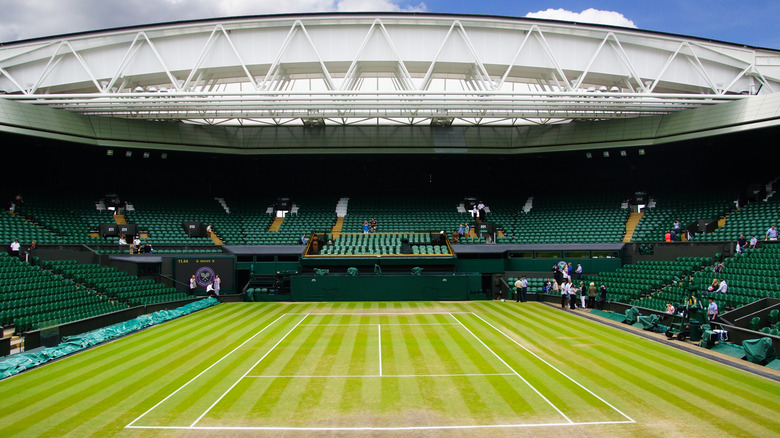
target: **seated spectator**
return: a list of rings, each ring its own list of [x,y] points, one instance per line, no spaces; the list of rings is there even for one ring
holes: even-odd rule
[[[671,232],[668,230],[667,230],[664,236],[665,243],[666,242],[671,242]]]
[[[765,237],[765,241],[777,241],[778,239],[778,232],[774,224],[767,230],[767,232]]]
[[[670,302],[668,302],[666,308],[666,313],[671,315],[675,314],[675,309],[674,305]]]
[[[370,229],[369,223],[368,221],[364,221],[363,228],[363,232],[364,234],[368,234]]]
[[[376,232],[377,230],[377,223],[375,219],[376,218],[372,218],[370,224],[370,231],[372,232]]]
[[[751,248],[755,248],[757,247],[757,243],[758,241],[755,235],[752,235],[750,240],[749,243],[749,247]]]
[[[728,289],[728,286],[725,279],[724,279],[722,280],[721,280],[718,288],[713,292],[716,293],[720,293],[724,294],[727,293]]]
[[[744,234],[740,234],[740,235],[737,241],[737,251],[741,253],[745,248],[748,248],[748,243],[746,238],[745,238]]]
[[[713,280],[710,286],[708,287],[706,292],[713,292],[719,288],[719,283],[717,279],[713,279]]]
[[[722,272],[724,268],[724,265],[720,262],[714,267],[713,272],[717,274],[718,273]]]

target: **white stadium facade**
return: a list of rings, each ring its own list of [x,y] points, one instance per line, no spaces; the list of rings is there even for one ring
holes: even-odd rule
[[[155,24],[33,39],[0,45],[0,131],[10,152],[53,169],[67,160],[112,156],[166,158],[194,160],[213,156],[227,166],[251,166],[234,174],[287,172],[301,165],[300,156],[353,160],[348,172],[336,172],[343,177],[359,167],[365,172],[354,178],[388,176],[385,164],[364,165],[374,157],[392,158],[403,168],[419,167],[419,181],[436,179],[429,170],[442,158],[457,167],[479,162],[482,169],[508,168],[524,157],[568,152],[572,165],[586,157],[651,155],[667,146],[731,145],[746,141],[758,148],[777,135],[780,123],[780,54],[778,50],[628,28],[524,18],[441,14],[381,13],[330,13],[241,17]],[[715,155],[694,149],[683,155]]]

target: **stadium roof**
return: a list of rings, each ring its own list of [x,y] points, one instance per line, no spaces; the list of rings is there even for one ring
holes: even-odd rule
[[[27,40],[0,45],[0,90],[5,98],[84,114],[157,121],[162,120],[214,125],[269,126],[295,125],[312,126],[352,125],[433,126],[549,125],[578,120],[602,120],[666,114],[780,91],[780,55],[778,51],[683,36],[616,27],[521,18],[431,14],[335,14],[331,13],[230,18],[159,24]]]

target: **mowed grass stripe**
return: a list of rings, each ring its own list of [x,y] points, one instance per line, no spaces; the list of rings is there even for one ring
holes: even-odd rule
[[[704,372],[698,373],[686,373],[686,379],[689,385],[697,388],[704,392],[713,393],[709,396],[712,401],[727,403],[725,398],[721,399],[718,394],[728,391],[742,394],[746,394],[744,385],[735,385],[734,376],[745,375],[741,372],[727,367],[711,367],[711,361],[653,342],[643,339],[639,339],[635,336],[624,332],[619,333],[628,341],[617,349],[611,336],[606,338],[592,322],[577,317],[575,322],[565,324],[568,328],[585,334],[590,339],[602,339],[606,341],[590,351],[584,350],[581,354],[591,357],[594,364],[599,363],[604,356],[605,352],[601,345],[608,347],[608,354],[617,354],[621,352],[626,352],[635,355],[646,354],[649,348],[661,350],[658,355],[646,360],[654,362],[651,367],[656,373],[663,372],[673,375],[678,374],[680,369],[684,369],[692,364],[704,368]],[[764,406],[768,403],[778,405],[778,397],[774,394],[765,392],[766,398],[752,391],[750,396],[739,402],[740,406],[746,403],[755,407]],[[557,312],[553,312],[553,319],[564,316]],[[764,384],[760,388],[767,388]]]
[[[251,315],[249,320],[236,322],[232,325],[226,325],[222,322],[216,322],[208,327],[213,335],[209,338],[213,345],[211,351],[215,351],[214,346],[219,345],[224,341],[215,330],[232,330],[241,336],[232,342],[228,342],[214,354],[201,362],[186,375],[186,379],[170,391],[158,391],[153,400],[152,406],[169,396],[161,405],[145,415],[139,424],[156,424],[156,420],[164,415],[166,421],[178,421],[186,425],[207,408],[211,401],[206,395],[211,391],[226,390],[225,379],[236,379],[264,351],[263,346],[276,341],[293,318],[280,313],[275,313],[257,321],[253,326]],[[210,370],[182,388],[184,384],[214,364]],[[179,390],[174,396],[170,394]]]
[[[57,434],[76,426],[79,422],[71,420],[81,412],[92,412],[104,419],[100,414],[118,398],[123,400],[149,386],[147,377],[161,377],[157,371],[156,366],[174,366],[176,361],[169,351],[171,342],[164,336],[166,330],[187,341],[190,321],[199,320],[202,315],[208,318],[211,313],[210,309],[134,335],[74,356],[73,359],[94,358],[103,359],[103,363],[98,366],[91,366],[87,363],[77,372],[70,374],[71,378],[63,378],[59,371],[61,366],[68,367],[72,365],[68,363],[70,359],[53,363],[33,371],[40,372],[48,377],[49,385],[30,386],[23,392],[24,396],[31,394],[39,400],[35,402],[28,402],[18,394],[4,395],[5,399],[10,401],[21,400],[16,406],[29,406],[24,410],[15,412],[14,421],[3,422],[11,428],[18,426],[26,429],[33,423],[37,429],[50,424],[57,424]],[[136,337],[142,337],[155,340],[154,355],[145,355],[141,344],[137,344]],[[37,394],[42,390],[48,389],[49,395],[45,397]],[[119,384],[126,382],[134,383],[123,389]],[[32,415],[24,416],[24,411],[37,411]],[[123,349],[128,345],[137,345],[134,348]],[[91,403],[95,399],[99,403]]]
[[[582,373],[571,367],[571,349],[559,344],[560,348],[549,348],[551,336],[541,337],[548,343],[532,343],[540,350],[543,357],[555,357],[563,363],[568,363],[569,373],[579,381],[604,388],[607,393],[615,394],[615,398],[633,407],[632,414],[637,421],[645,420],[644,416],[648,404],[658,405],[662,410],[673,411],[693,422],[697,422],[700,415],[698,406],[711,405],[715,413],[724,414],[710,422],[724,431],[734,433],[736,423],[759,433],[777,429],[777,395],[765,405],[750,400],[750,391],[741,390],[724,394],[717,381],[709,382],[699,380],[701,376],[706,376],[713,370],[725,367],[678,350],[611,328],[567,314],[545,306],[533,310],[524,314],[517,323],[527,328],[529,321],[536,321],[540,330],[544,327],[568,334],[575,328],[599,343],[599,348],[588,351],[592,358],[584,357],[585,363],[589,360],[592,373]],[[732,369],[721,370],[733,377],[727,382],[758,381],[766,380]],[[497,314],[522,311],[508,307],[495,309]],[[745,403],[752,406],[748,409],[740,408]],[[667,367],[668,362],[674,362],[677,366]],[[770,384],[776,392],[776,384]]]
[[[80,366],[84,364],[81,358],[70,363],[66,360],[53,363],[30,372],[35,373],[39,372],[49,384],[30,385],[21,393],[6,393],[5,385],[0,385],[3,389],[4,400],[13,400],[24,408],[15,413],[15,419],[22,424],[42,424],[53,420],[58,412],[67,410],[78,412],[85,411],[91,406],[89,396],[100,401],[118,394],[106,394],[107,381],[121,383],[132,379],[143,386],[144,380],[135,372],[138,367],[144,372],[148,367],[142,363],[148,359],[149,350],[143,348],[144,344],[136,342],[129,337],[99,347],[89,352],[89,356],[104,360],[100,366],[87,368],[90,373],[63,373],[57,368],[71,368],[74,364]],[[176,366],[168,361],[170,341],[162,335],[157,339],[146,331],[138,334],[150,339],[155,339],[151,351],[155,354],[151,359],[157,364]],[[187,334],[189,325],[182,320],[175,320],[166,328],[171,329],[175,336],[196,336]],[[118,392],[123,396],[139,387],[135,386]],[[62,418],[71,418],[66,411]],[[106,407],[97,406],[97,412]],[[83,353],[73,357],[82,356],[87,357]],[[70,374],[72,378],[62,378]],[[42,411],[43,405],[48,407]],[[134,346],[125,349],[127,345]]]

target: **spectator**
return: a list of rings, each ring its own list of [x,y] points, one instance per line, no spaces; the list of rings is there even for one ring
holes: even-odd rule
[[[192,275],[189,281],[189,293],[190,297],[195,295],[195,290],[197,285],[196,276]]]
[[[669,314],[674,315],[675,311],[675,308],[671,302],[668,302],[666,308],[666,313]]]
[[[520,295],[518,298],[520,302],[526,302],[527,300],[527,294],[528,282],[525,276],[521,276],[523,277],[519,280],[520,282],[520,287],[519,291]]]
[[[722,279],[718,287],[714,292],[715,293],[720,293],[724,294],[727,293],[728,289],[728,286],[725,279]]]
[[[674,242],[678,240],[678,236],[676,232],[673,229],[670,233],[670,242]]]
[[[302,235],[299,240],[299,243],[305,245],[306,245],[309,239],[308,238],[305,234],[302,234]]]
[[[221,280],[219,276],[215,274],[215,276],[213,282],[213,289],[216,296],[220,296],[221,284]]]
[[[20,256],[20,246],[21,246],[17,239],[14,239],[12,243],[10,245],[10,252],[11,256],[17,258],[17,260]]]
[[[460,224],[460,225],[457,232],[460,236],[464,236],[466,233],[464,226],[464,224]]]
[[[551,289],[550,289],[552,294],[557,294],[559,291],[559,285],[557,281],[557,280],[553,279],[551,285]]]
[[[470,231],[470,228],[468,223],[465,223],[464,226],[464,235],[468,235]]]
[[[363,233],[368,235],[370,227],[368,221],[364,221],[363,228]]]
[[[373,219],[373,216],[370,222],[370,230],[372,233],[377,231],[377,223],[374,217]]]
[[[679,220],[675,220],[673,223],[673,227],[672,229],[678,237],[679,236],[681,235],[681,224]]]
[[[31,252],[37,249],[37,241],[35,240],[33,240],[30,246],[29,248],[28,246],[25,256],[25,261],[30,261],[29,259]]]
[[[575,271],[576,277],[577,280],[581,280],[583,271],[582,265],[578,263],[577,267]]]
[[[719,283],[717,279],[713,279],[713,280],[710,286],[708,287],[706,293],[705,291],[705,295],[707,292],[713,292],[719,288]]]
[[[543,287],[543,293],[544,293],[548,294],[552,292],[552,283],[549,278],[547,278]]]
[[[586,304],[586,291],[585,286],[583,281],[580,281],[579,294],[580,292],[580,304],[582,309],[584,309],[587,307]]]
[[[459,231],[453,231],[452,236],[452,243],[458,243],[458,241],[461,235],[457,232]]]
[[[478,207],[477,209],[477,205],[474,205],[471,211],[472,218],[476,221],[474,222],[479,222],[480,220],[480,213]]]
[[[718,315],[718,307],[716,303],[715,304],[714,299],[713,297],[709,297],[709,303],[707,312],[708,314],[708,319],[710,322],[714,322]]]
[[[207,237],[211,238],[213,230],[213,227],[210,223],[206,228]]]
[[[767,230],[767,232],[765,237],[765,241],[777,241],[778,232],[774,224]]]
[[[724,268],[724,265],[720,262],[714,267],[713,272],[717,274],[721,272]]]
[[[575,310],[577,306],[576,301],[577,303],[577,295],[579,291],[579,288],[577,287],[572,283],[571,282],[571,286],[569,290],[569,305],[571,310]]]
[[[562,284],[560,288],[561,298],[561,308],[566,308],[566,304],[571,289],[571,285],[569,284],[567,280],[564,279]]]
[[[749,247],[752,248],[756,248],[757,246],[757,241],[758,241],[755,235],[751,235],[751,238],[749,242]]]
[[[598,310],[603,310],[604,305],[607,300],[607,290],[604,284],[600,288],[600,295],[597,302],[598,308]]]
[[[588,303],[587,307],[593,309],[595,306],[596,297],[597,293],[597,289],[594,282],[589,283],[588,294]]]
[[[748,248],[748,244],[747,240],[744,235],[745,234],[740,234],[739,239],[738,237],[736,249],[738,253],[742,253],[744,249]]]
[[[671,232],[668,230],[667,230],[664,236],[665,243],[666,242],[671,242]]]

